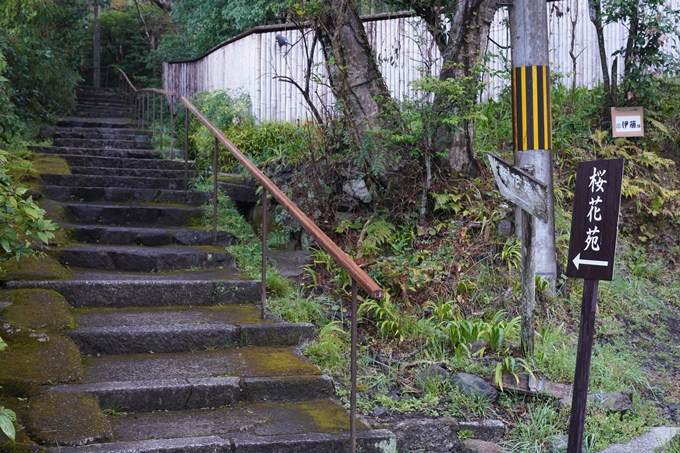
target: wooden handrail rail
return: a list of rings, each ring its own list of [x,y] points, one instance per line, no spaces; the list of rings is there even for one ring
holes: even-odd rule
[[[185,97],[180,96],[180,100],[186,107],[225,147],[268,192],[283,206],[320,245],[372,298],[378,299],[382,297],[384,293],[381,287],[376,283],[343,251],[305,214],[257,167],[215,126]],[[135,93],[146,91],[158,93],[169,96],[175,96],[177,93],[153,88],[136,89],[123,70],[119,69],[120,73]]]
[[[153,92],[169,96],[174,96],[177,94],[174,92],[168,91],[160,89],[154,88],[145,88],[137,90],[137,92]]]
[[[257,167],[215,126],[185,97],[181,96],[180,100],[186,107],[225,147],[246,169],[301,225],[342,268],[346,270],[353,279],[373,298],[377,299],[383,297],[383,290],[375,282],[308,217]]]
[[[174,96],[177,94],[174,92],[168,91],[156,88],[146,88],[136,89],[123,70],[119,68],[120,73],[135,93],[144,92],[153,92],[169,96]]]
[[[138,92],[138,91],[129,79],[125,72],[121,69],[119,68],[118,70],[119,72],[134,92]]]

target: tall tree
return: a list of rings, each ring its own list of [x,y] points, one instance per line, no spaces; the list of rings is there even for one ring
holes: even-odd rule
[[[342,109],[345,119],[350,127],[354,145],[359,149],[366,151],[369,168],[372,172],[384,176],[396,169],[398,158],[380,147],[373,146],[371,142],[371,131],[397,128],[400,121],[397,106],[392,98],[375,60],[372,47],[368,41],[363,24],[359,16],[353,0],[325,0],[307,12],[311,14],[318,38],[321,43],[330,76],[330,83],[332,90]]]
[[[459,80],[474,80],[478,78],[478,71],[484,55],[489,30],[499,3],[495,0],[386,0],[389,4],[412,10],[425,21],[442,57],[442,69],[439,76],[441,80],[452,78]],[[475,175],[480,171],[473,150],[473,121],[467,120],[456,126],[443,124],[438,127],[433,144],[436,154],[443,156],[449,167],[454,171]],[[463,95],[467,97],[461,105],[474,105],[478,93],[473,89]],[[435,98],[434,103],[447,103],[447,99]]]

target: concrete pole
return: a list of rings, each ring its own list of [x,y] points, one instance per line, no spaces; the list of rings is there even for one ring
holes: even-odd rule
[[[101,52],[100,29],[100,17],[101,7],[97,5],[98,6],[94,6],[94,25],[93,48],[93,87],[100,87],[101,73],[100,64],[101,66],[101,58],[100,56]]]
[[[549,194],[548,209],[550,218],[548,222],[537,220],[533,243],[536,251],[536,274],[548,280],[554,293],[557,276],[554,216],[552,137],[550,100],[550,79],[548,45],[547,5],[545,0],[515,0],[509,10],[512,53],[512,63],[514,150],[514,165],[518,167],[531,166],[535,167],[535,178],[547,185]],[[521,228],[521,213],[519,208],[516,213],[516,225],[518,237],[522,237]]]

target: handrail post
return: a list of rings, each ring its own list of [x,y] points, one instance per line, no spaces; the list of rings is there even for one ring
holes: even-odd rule
[[[267,192],[266,188],[262,187],[261,203],[262,215],[261,244],[262,242],[262,259],[261,282],[261,319],[265,319],[266,313],[266,287],[267,255],[267,246],[266,242],[267,232]]]
[[[171,150],[171,157],[174,161],[175,157],[174,142],[175,135],[174,126],[174,99],[173,101],[174,96],[170,96],[169,106],[170,118],[170,128],[169,135]]]
[[[185,107],[185,133],[184,156],[184,184],[185,190],[188,190],[188,142],[189,120],[189,110]]]
[[[152,98],[151,122],[152,136],[152,141],[154,140],[156,136],[155,129],[155,124],[156,126],[155,120],[156,98],[156,94],[157,93],[153,92],[150,94]]]
[[[351,380],[350,403],[350,453],[356,453],[356,398],[357,388],[356,384],[357,380],[357,310],[357,283],[355,279],[352,279],[351,312],[352,321],[351,332]]]
[[[214,137],[213,169],[213,178],[214,182],[213,187],[213,224],[212,239],[213,245],[217,245],[217,222],[218,186],[218,141],[217,137]]]
[[[164,117],[164,95],[160,95],[159,103],[160,107],[160,124],[159,122],[160,130],[159,132],[160,136],[160,144],[161,152],[163,149],[163,139]]]

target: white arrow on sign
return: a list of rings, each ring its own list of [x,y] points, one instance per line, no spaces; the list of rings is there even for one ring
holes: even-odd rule
[[[580,258],[580,253],[573,259],[573,263],[578,271],[580,264],[596,266],[605,267],[609,266],[609,262],[607,261],[589,260]]]

